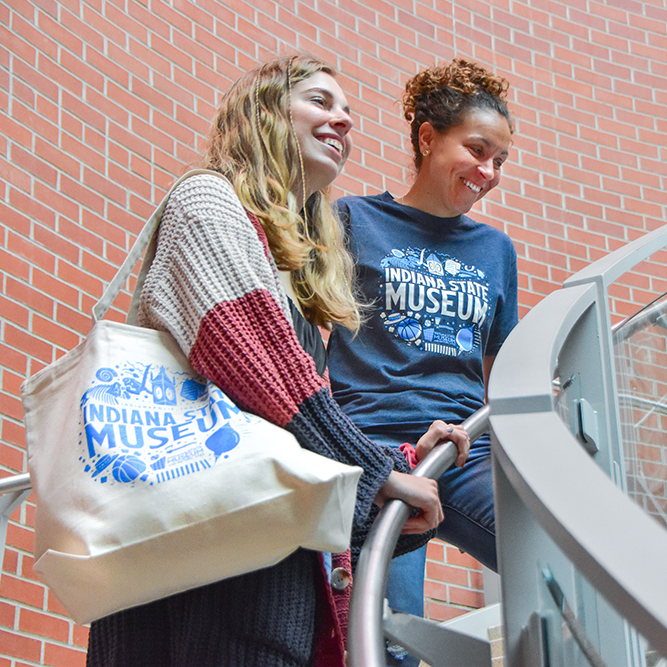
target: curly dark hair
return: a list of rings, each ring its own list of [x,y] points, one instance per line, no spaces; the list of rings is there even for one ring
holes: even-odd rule
[[[506,101],[509,82],[502,77],[496,75],[477,64],[461,59],[455,59],[446,66],[435,66],[418,73],[407,82],[402,100],[404,117],[411,124],[411,141],[413,146],[415,167],[419,170],[422,160],[419,144],[419,131],[422,124],[427,121],[439,132],[443,132],[462,123],[469,112],[474,109],[488,109],[496,111],[506,119],[513,134],[514,126]]]

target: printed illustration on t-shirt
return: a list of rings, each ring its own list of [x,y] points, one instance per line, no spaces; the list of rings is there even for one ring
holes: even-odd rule
[[[407,344],[429,352],[450,356],[462,356],[470,353],[481,344],[481,330],[489,309],[489,295],[488,280],[484,272],[471,265],[467,265],[446,254],[426,249],[409,248],[393,250],[381,260],[382,276],[380,288],[381,304],[381,316],[386,330]]]

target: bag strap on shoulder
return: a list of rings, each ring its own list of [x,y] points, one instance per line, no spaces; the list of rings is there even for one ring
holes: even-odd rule
[[[119,268],[115,276],[108,285],[99,301],[92,307],[92,318],[94,323],[102,319],[126,282],[136,264],[146,250],[126,322],[136,325],[141,290],[151,264],[154,258],[157,245],[157,232],[161,218],[169,198],[176,187],[183,181],[191,176],[199,174],[213,174],[224,178],[220,173],[206,169],[196,169],[188,172],[176,180],[148,220],[141,231],[123,263]]]

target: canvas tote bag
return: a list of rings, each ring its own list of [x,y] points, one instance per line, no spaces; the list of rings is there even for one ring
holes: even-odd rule
[[[290,433],[256,416],[242,412],[220,389],[196,374],[173,338],[167,333],[101,319],[148,244],[129,319],[136,315],[138,296],[155,250],[157,229],[169,192],[148,222],[120,270],[93,311],[94,326],[84,342],[30,378],[22,386],[30,477],[36,497],[34,569],[77,623],[84,624],[108,614],[215,581],[275,564],[299,547],[340,553],[348,548],[360,470],[304,450]]]

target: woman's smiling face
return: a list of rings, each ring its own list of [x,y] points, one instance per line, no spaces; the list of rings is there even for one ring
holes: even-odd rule
[[[316,191],[327,187],[341,171],[352,147],[352,142],[349,133],[353,124],[346,98],[341,88],[332,76],[324,72],[319,72],[293,85],[291,93],[291,112],[292,122],[302,155],[307,198]]]
[[[507,158],[512,136],[508,122],[502,115],[493,110],[475,108],[468,113],[462,123],[444,132],[438,132],[428,123],[424,123],[420,129],[420,148],[425,155],[418,175],[427,185],[432,204],[440,217],[453,217],[468,212],[474,203],[499,184],[502,165]]]

